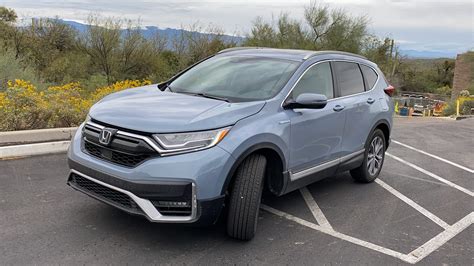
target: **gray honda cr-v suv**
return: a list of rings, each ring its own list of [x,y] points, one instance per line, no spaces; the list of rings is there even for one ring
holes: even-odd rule
[[[339,172],[349,170],[354,179],[361,182],[371,182],[380,174],[390,137],[393,109],[390,96],[394,90],[387,82],[377,65],[360,56],[342,52],[322,51],[285,50],[261,48],[235,48],[222,51],[186,69],[165,83],[127,90],[109,95],[92,107],[87,119],[79,128],[73,139],[68,152],[70,171],[67,183],[78,191],[130,213],[144,216],[153,222],[211,224],[215,222],[225,207],[228,235],[246,241],[255,235],[262,190],[267,190],[276,195],[282,195]]]

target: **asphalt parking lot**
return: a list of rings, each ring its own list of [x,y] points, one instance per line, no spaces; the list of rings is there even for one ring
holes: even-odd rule
[[[226,237],[224,223],[212,227],[200,228],[178,225],[152,224],[143,218],[129,215],[92,199],[66,186],[67,167],[65,154],[61,154],[0,161],[0,264],[28,265],[34,264],[265,264],[370,264],[473,265],[474,261],[474,197],[474,118],[459,121],[423,118],[397,118],[391,143],[379,181],[369,184],[354,183],[349,174],[343,174],[315,183],[304,189],[279,198],[265,198],[263,209],[260,214],[258,233],[252,242],[241,242]]]

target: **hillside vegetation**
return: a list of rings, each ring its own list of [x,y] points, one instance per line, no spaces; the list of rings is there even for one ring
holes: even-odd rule
[[[58,18],[54,19],[35,19],[28,23],[18,20],[16,11],[0,6],[0,130],[6,130],[78,125],[91,105],[98,100],[97,91],[118,84],[126,86],[145,84],[164,81],[188,66],[223,49],[239,45],[316,50],[338,50],[361,54],[378,64],[392,84],[403,90],[449,94],[452,81],[454,60],[411,60],[402,58],[399,53],[395,41],[389,38],[379,38],[368,32],[369,18],[353,16],[345,11],[311,3],[305,10],[304,17],[296,19],[286,12],[269,21],[257,17],[245,38],[231,38],[218,27],[204,27],[197,23],[186,28],[171,38],[158,33],[145,36],[136,22],[90,15],[85,29],[78,31]],[[61,110],[68,110],[71,116],[61,116]],[[49,109],[62,107],[54,112]]]

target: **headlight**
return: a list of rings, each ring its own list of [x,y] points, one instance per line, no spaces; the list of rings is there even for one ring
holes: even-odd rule
[[[88,113],[84,122],[86,123],[92,120],[91,119],[91,118],[89,114]]]
[[[155,139],[160,145],[164,149],[163,154],[172,153],[183,153],[181,152],[200,150],[212,147],[219,143],[222,139],[226,136],[230,129],[230,127],[213,130],[197,132],[182,133],[164,134],[158,134],[152,135]]]

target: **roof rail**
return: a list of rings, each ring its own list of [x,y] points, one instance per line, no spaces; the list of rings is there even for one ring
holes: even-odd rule
[[[263,49],[266,47],[247,47],[243,46],[241,47],[235,47],[224,49],[218,52],[218,54],[229,52],[241,50],[254,49]]]
[[[366,60],[368,59],[364,56],[348,52],[331,50],[326,50],[322,51],[316,51],[313,53],[305,57],[304,59],[306,59],[319,55],[332,54],[336,54],[350,56],[357,57],[362,59],[366,59]]]
[[[367,58],[361,55],[356,54],[348,52],[332,50],[312,51],[308,50],[304,50],[294,49],[294,50],[298,50],[304,52],[308,52],[308,53],[303,59],[305,60],[315,56],[329,54],[336,54],[350,56],[356,57],[367,60]],[[242,46],[244,47],[235,47],[224,49],[218,52],[218,54],[226,53],[229,52],[242,50],[263,49],[277,49],[278,51],[278,48],[263,47],[246,47]],[[293,49],[280,49],[283,50],[291,50]]]

